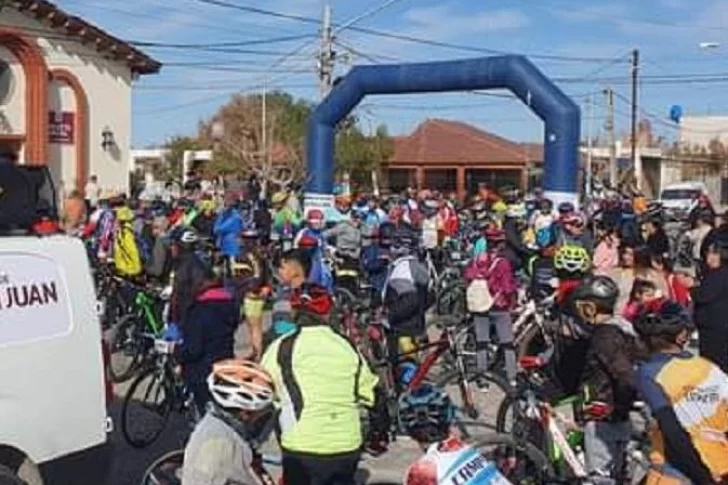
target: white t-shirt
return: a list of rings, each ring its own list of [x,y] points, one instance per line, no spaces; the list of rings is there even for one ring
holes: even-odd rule
[[[408,468],[402,485],[512,485],[509,481],[501,475],[493,463],[489,462],[478,450],[461,442],[458,438],[452,437],[442,442],[431,445],[426,454]]]
[[[422,223],[422,234],[423,246],[427,249],[435,249],[438,245],[438,230],[437,217],[430,217],[432,218],[425,219]]]
[[[100,194],[100,189],[98,185],[92,182],[88,182],[85,187],[85,199],[88,200],[91,205],[94,206],[97,204]]]

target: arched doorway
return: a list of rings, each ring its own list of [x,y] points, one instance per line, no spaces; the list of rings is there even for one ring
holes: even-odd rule
[[[48,160],[48,126],[47,122],[48,72],[43,54],[35,42],[22,34],[19,30],[3,26],[0,30],[0,44],[10,52],[19,62],[22,67],[25,78],[25,103],[23,132],[6,133],[0,136],[0,152],[11,153],[17,153],[23,147],[23,163],[34,165],[45,165]]]

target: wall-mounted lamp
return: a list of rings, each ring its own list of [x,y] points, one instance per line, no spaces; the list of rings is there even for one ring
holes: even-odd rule
[[[102,139],[101,146],[104,151],[108,151],[116,145],[113,132],[108,128],[110,127],[105,127],[102,133]]]

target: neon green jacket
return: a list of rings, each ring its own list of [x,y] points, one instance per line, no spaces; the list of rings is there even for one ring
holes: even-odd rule
[[[350,342],[332,330],[330,326],[322,321],[298,321],[296,330],[279,338],[271,344],[262,359],[262,366],[272,375],[281,409],[280,420],[282,448],[286,451],[325,456],[356,451],[362,446],[360,405],[372,406],[374,402],[374,388],[378,380],[364,359]]]

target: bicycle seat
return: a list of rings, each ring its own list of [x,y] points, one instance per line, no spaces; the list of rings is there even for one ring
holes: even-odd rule
[[[538,356],[524,356],[519,359],[519,365],[523,370],[530,371],[539,369],[543,368],[546,364],[545,360]]]

